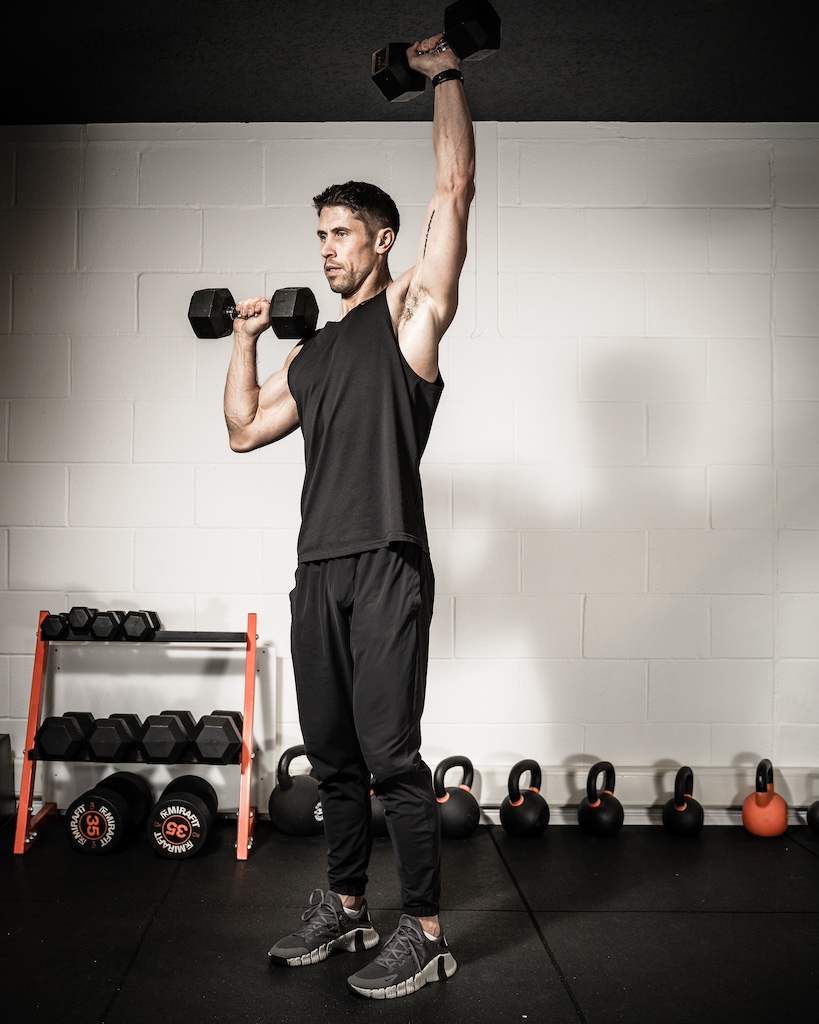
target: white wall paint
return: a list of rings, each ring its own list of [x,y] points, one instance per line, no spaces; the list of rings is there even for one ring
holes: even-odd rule
[[[793,801],[819,799],[819,443],[819,127],[815,125],[477,124],[479,172],[458,316],[441,349],[446,387],[423,469],[437,590],[423,750],[431,765],[453,752],[474,760],[481,800],[498,802],[512,762],[532,756],[548,767],[547,799],[560,805],[577,792],[576,772],[600,758],[635,769],[635,802],[655,803],[679,762],[707,770],[709,799],[719,807],[735,803],[760,757],[771,758]],[[106,125],[0,129],[0,730],[11,733],[19,774],[38,610],[88,606],[156,608],[168,628],[241,630],[253,610],[272,663],[262,672],[256,724],[258,804],[265,807],[280,751],[300,740],[289,657],[287,594],[292,584],[303,460],[299,435],[251,456],[229,451],[220,406],[231,340],[197,341],[186,322],[187,301],[196,288],[224,284],[238,297],[296,283],[314,288],[324,320],[338,311],[320,275],[310,198],[333,180],[373,179],[394,195],[405,221],[391,264],[398,273],[410,264],[433,176],[428,124]],[[76,696],[97,713],[125,709],[121,652],[97,651],[97,666],[81,658]],[[187,703],[201,714],[222,702],[226,666],[208,658]],[[125,676],[145,714],[171,703],[176,670],[149,675],[133,690],[134,667]],[[260,374],[280,366],[290,344],[269,335],[261,343]],[[73,766],[63,772],[67,793],[85,783]],[[60,662],[64,689],[74,664],[67,652]]]

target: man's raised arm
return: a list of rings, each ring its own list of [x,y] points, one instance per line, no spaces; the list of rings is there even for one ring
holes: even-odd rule
[[[466,240],[469,209],[474,193],[475,157],[474,132],[459,69],[460,60],[452,49],[433,53],[443,37],[439,35],[416,43],[407,50],[407,57],[411,67],[432,79],[434,91],[433,144],[436,162],[435,194],[425,214],[415,267],[395,283],[406,289],[397,317],[398,339],[403,354],[416,373],[430,381],[437,377],[438,344],[454,318],[458,302],[458,283],[466,255]]]

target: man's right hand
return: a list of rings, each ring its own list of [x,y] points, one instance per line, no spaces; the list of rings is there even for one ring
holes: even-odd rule
[[[233,328],[234,334],[245,340],[255,342],[263,331],[270,327],[270,299],[263,297],[256,297],[236,302],[235,308],[237,317],[234,321]]]

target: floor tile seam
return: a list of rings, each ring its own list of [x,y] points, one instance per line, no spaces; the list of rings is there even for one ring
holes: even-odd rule
[[[575,994],[567,976],[562,968],[526,898],[525,894],[516,879],[505,856],[496,839],[494,829],[489,831],[489,837],[512,883],[516,890],[530,922],[557,976],[559,982],[570,1002],[580,1024],[588,1024],[578,998]]]

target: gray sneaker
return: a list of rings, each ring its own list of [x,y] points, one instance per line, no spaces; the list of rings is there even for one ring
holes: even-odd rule
[[[379,954],[370,964],[348,979],[348,987],[356,994],[367,998],[392,999],[412,994],[429,982],[444,981],[456,972],[457,964],[450,951],[443,933],[438,940],[427,940],[417,918],[402,914],[397,928],[387,941]]]
[[[365,900],[360,918],[351,918],[345,911],[337,894],[316,889],[310,894],[310,907],[301,915],[305,925],[297,931],[280,939],[268,952],[271,963],[281,966],[296,967],[314,964],[322,961],[337,949],[361,952],[378,944],[379,936],[371,922]]]

